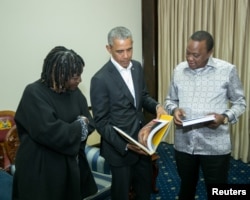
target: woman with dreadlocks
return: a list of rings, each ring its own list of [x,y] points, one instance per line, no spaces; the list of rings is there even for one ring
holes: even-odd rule
[[[45,59],[40,79],[30,84],[26,87],[16,112],[15,119],[20,141],[20,145],[17,152],[15,164],[16,168],[13,183],[13,200],[80,200],[87,196],[97,192],[97,188],[90,170],[84,151],[87,137],[94,129],[94,123],[91,115],[88,109],[87,100],[78,87],[78,85],[81,81],[81,75],[83,71],[84,63],[83,59],[73,51],[61,46],[58,46],[51,50]]]

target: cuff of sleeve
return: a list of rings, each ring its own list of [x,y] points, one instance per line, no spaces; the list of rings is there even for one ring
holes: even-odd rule
[[[225,115],[228,119],[228,122],[234,123],[238,120],[234,120],[234,118],[232,114],[228,111],[226,111],[221,114]]]
[[[177,109],[179,107],[174,107],[172,108],[170,113],[173,115],[176,108]]]
[[[157,110],[161,105],[159,102],[156,106],[156,112]]]

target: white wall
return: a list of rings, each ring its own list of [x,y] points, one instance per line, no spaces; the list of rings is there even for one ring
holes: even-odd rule
[[[107,33],[113,27],[122,25],[128,27],[132,32],[134,39],[134,54],[133,58],[142,61],[141,12],[141,0],[43,0],[24,0],[20,1],[12,0],[0,0],[0,93],[0,110],[10,109],[15,111],[17,107],[24,89],[26,85],[40,78],[40,74],[42,69],[43,60],[51,49],[57,45],[61,45],[74,50],[83,57],[86,64],[82,76],[82,81],[80,88],[87,98],[90,106],[89,94],[90,80],[93,74],[109,59],[109,55],[105,47],[107,43]]]

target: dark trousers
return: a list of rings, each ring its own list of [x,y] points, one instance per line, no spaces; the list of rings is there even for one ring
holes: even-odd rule
[[[123,166],[119,167],[111,166],[112,178],[111,195],[111,199],[114,200],[128,200],[129,198],[129,192],[131,191],[131,187],[132,187],[134,192],[135,192],[135,199],[138,200],[150,200],[152,180],[152,166],[151,157],[142,156],[141,157],[135,164],[127,166]]]
[[[230,154],[214,156],[215,155],[193,155],[181,152],[175,150],[175,155],[178,174],[179,174],[181,181],[179,196],[179,200],[193,200],[195,196],[197,183],[199,178],[199,172],[200,166],[203,173],[206,186],[209,184],[226,184],[227,182],[230,163]]]

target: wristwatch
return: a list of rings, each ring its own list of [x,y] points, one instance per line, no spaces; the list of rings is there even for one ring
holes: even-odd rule
[[[229,120],[227,115],[226,114],[222,114],[224,117],[223,124],[228,124],[228,120]]]

